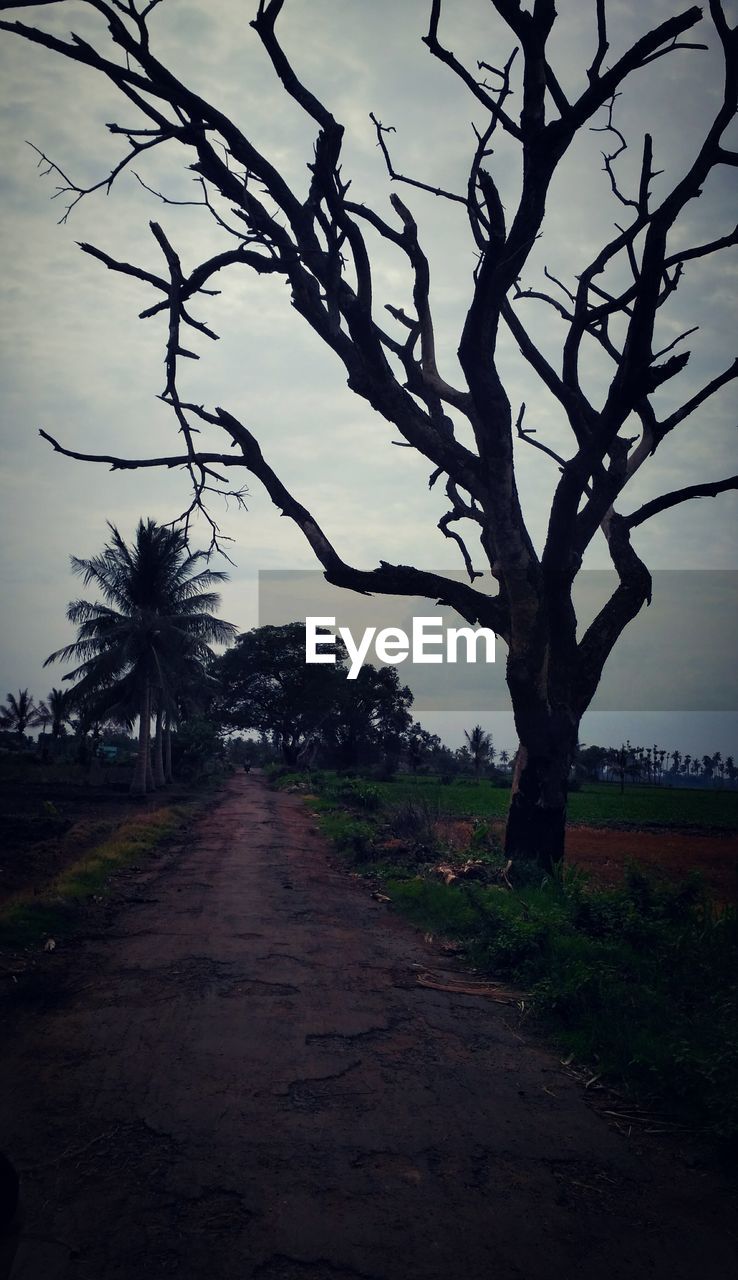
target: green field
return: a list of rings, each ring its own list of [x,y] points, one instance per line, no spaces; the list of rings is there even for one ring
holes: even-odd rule
[[[674,789],[666,787],[627,786],[622,795],[617,784],[598,783],[586,785],[569,796],[568,813],[570,822],[596,826],[614,826],[625,824],[640,828],[655,826],[686,828],[716,828],[726,830],[738,830],[738,791],[690,789]],[[390,804],[411,799],[422,800],[440,813],[474,817],[504,818],[508,809],[510,794],[508,789],[499,787],[486,780],[459,780],[449,783],[421,777],[400,776],[395,781],[374,783],[385,802]]]

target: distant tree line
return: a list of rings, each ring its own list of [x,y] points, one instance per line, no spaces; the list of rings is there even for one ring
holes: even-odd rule
[[[724,757],[720,751],[700,756],[682,752],[677,749],[667,750],[655,744],[649,747],[634,746],[628,740],[619,747],[580,746],[576,759],[576,771],[585,778],[619,781],[622,789],[627,781],[650,785],[669,785],[686,786],[691,784],[704,786],[735,785],[738,781],[738,771],[732,755]]]
[[[37,703],[26,688],[8,696],[0,711],[0,740],[6,748],[27,746],[27,730],[39,728],[38,751],[46,758],[68,757],[70,741],[80,764],[88,763],[104,743],[135,755],[130,792],[140,796],[167,784],[173,777],[173,735],[180,752],[200,760],[218,751],[239,762],[277,760],[292,768],[371,769],[389,776],[399,770],[449,777],[464,773],[509,785],[518,760],[504,749],[497,753],[491,734],[479,724],[464,732],[465,744],[454,751],[412,717],[412,690],[400,682],[396,666],[363,666],[356,680],[347,680],[348,654],[337,640],[335,664],[305,664],[305,624],[259,627],[238,635],[234,626],[215,616],[221,600],[213,588],[228,575],[209,569],[206,552],[190,550],[183,530],[141,519],[129,546],[113,524],[102,552],[89,559],[71,558],[73,571],[98,590],[103,600],[73,600],[66,615],[77,628],[76,640],[51,654],[45,665],[58,660],[75,662],[68,689],[54,688]],[[572,778],[658,785],[736,786],[738,773],[732,756],[691,754],[625,742],[618,747],[578,746]],[[211,645],[228,645],[218,657]],[[137,724],[137,742],[129,736]]]

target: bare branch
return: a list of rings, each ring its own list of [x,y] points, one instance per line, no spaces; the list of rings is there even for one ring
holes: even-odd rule
[[[465,205],[468,203],[466,197],[457,194],[398,173],[393,166],[390,154],[383,135],[397,130],[392,126],[384,126],[376,117],[373,112],[370,112],[370,118],[375,128],[377,139],[377,144],[381,150],[389,176],[394,181],[401,182],[439,197]]]
[[[240,449],[244,466],[261,481],[275,505],[298,525],[323,567],[327,581],[365,594],[374,592],[404,595],[419,595],[433,598],[454,608],[469,622],[489,626],[504,638],[508,634],[509,618],[502,602],[464,584],[433,573],[402,565],[395,565],[382,561],[379,568],[368,571],[358,570],[342,560],[310,512],[293,497],[265,460],[257,440],[247,428],[223,408],[217,407],[213,415],[197,405],[186,404],[182,408],[195,413],[205,421],[221,426]]]
[[[86,453],[66,447],[43,429],[39,429],[39,435],[51,444],[55,452],[75,460],[109,465],[111,470],[133,470],[149,468],[164,468],[187,467],[193,462],[207,469],[212,465],[227,467],[243,466],[243,460],[236,455],[204,452],[198,452],[192,455],[188,454],[150,458],[127,458],[116,455]],[[216,473],[208,471],[212,478],[216,478]]]
[[[81,187],[68,178],[59,165],[52,161],[37,147],[32,143],[26,143],[39,155],[39,168],[43,163],[47,166],[40,176],[48,176],[55,172],[61,177],[63,185],[57,185],[52,200],[65,195],[75,196],[65,208],[65,212],[59,220],[59,225],[65,224],[76,205],[86,196],[102,189],[109,193],[116,179],[131,161],[146,151],[169,139],[170,135],[166,135],[158,129],[145,142],[138,142],[127,133],[132,146],[130,151],[103,179],[86,187]]]
[[[738,489],[738,475],[734,475],[723,480],[694,485],[670,492],[650,501],[628,516],[623,518],[628,529],[635,528],[653,516],[672,507],[696,498],[709,497],[714,497],[724,492]]]
[[[694,326],[689,329],[681,333],[675,338],[670,343],[654,354],[653,359],[658,359],[673,349],[673,348],[692,334],[698,331],[699,326]]]
[[[596,53],[592,63],[586,72],[590,84],[596,83],[605,57],[609,49],[609,43],[607,38],[606,11],[605,0],[596,0],[596,7],[598,42]]]
[[[519,140],[523,139],[520,128],[502,108],[500,104],[480,85],[452,52],[444,48],[438,40],[438,29],[441,12],[441,0],[432,0],[430,22],[428,35],[423,38],[423,42],[427,45],[434,57],[446,64],[462,81],[478,101],[489,111],[491,115],[505,130]]]
[[[738,356],[729,367],[709,382],[687,401],[658,425],[658,441],[691,415],[714,394],[729,382],[738,378]]]
[[[581,441],[585,439],[594,419],[594,410],[581,392],[566,385],[533,342],[520,320],[511,303],[505,302],[502,311],[503,317],[525,358],[551,392],[565,409],[576,438]]]
[[[566,465],[566,461],[558,454],[548,446],[542,442],[532,438],[535,433],[535,428],[524,428],[523,424],[526,406],[522,401],[516,422],[516,431],[517,437],[545,454],[558,464],[562,470]]]

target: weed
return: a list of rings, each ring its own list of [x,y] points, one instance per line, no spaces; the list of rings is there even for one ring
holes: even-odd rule
[[[421,796],[419,799],[408,799],[392,806],[386,811],[385,826],[388,835],[405,841],[417,851],[431,851],[437,846],[436,825],[440,816],[438,807]]]
[[[322,812],[321,823],[323,831],[333,842],[338,850],[349,855],[356,861],[367,860],[372,856],[373,849],[374,829],[372,825],[340,810]]]
[[[83,857],[70,865],[44,888],[43,894],[19,893],[10,898],[0,910],[0,945],[15,946],[30,944],[49,933],[63,934],[73,922],[72,906],[104,889],[112,872],[134,863],[151,852],[184,823],[192,811],[192,806],[172,806],[138,814],[124,822],[103,840],[87,851]]]

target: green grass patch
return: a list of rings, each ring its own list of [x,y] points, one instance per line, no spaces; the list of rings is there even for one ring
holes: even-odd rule
[[[30,944],[48,935],[62,935],[74,927],[76,906],[88,898],[105,890],[112,872],[136,863],[159,847],[164,840],[183,827],[194,812],[195,806],[190,803],[164,807],[136,814],[126,820],[46,885],[41,893],[23,892],[15,895],[0,908],[0,945],[17,947]]]

